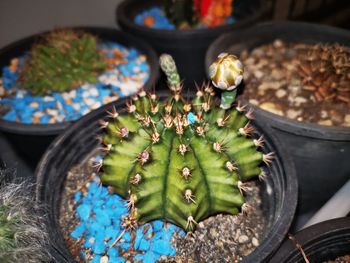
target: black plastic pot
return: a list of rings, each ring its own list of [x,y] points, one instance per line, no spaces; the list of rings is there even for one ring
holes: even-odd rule
[[[38,165],[36,172],[38,186],[37,189],[37,199],[45,204],[49,210],[48,212],[50,220],[50,231],[51,237],[54,242],[54,254],[57,258],[57,262],[73,262],[72,257],[69,252],[63,238],[59,225],[59,210],[62,193],[67,174],[71,167],[80,163],[87,159],[96,149],[99,145],[96,137],[101,131],[97,122],[106,117],[106,110],[110,109],[114,104],[121,113],[124,106],[125,99],[123,99],[101,108],[89,114],[70,127],[66,132],[57,138],[50,146]],[[263,262],[276,250],[286,234],[291,224],[295,211],[297,200],[297,182],[294,166],[285,150],[275,143],[277,141],[271,139],[269,135],[271,133],[265,131],[266,135],[266,151],[275,151],[277,157],[272,166],[268,168],[271,174],[263,185],[264,190],[262,196],[263,202],[268,224],[265,239],[257,249],[250,255],[246,258],[244,262]],[[261,126],[257,126],[257,130],[261,131]]]
[[[159,54],[164,53],[169,53],[175,58],[181,78],[184,79],[186,89],[194,87],[194,81],[201,84],[206,78],[204,65],[205,53],[211,42],[223,33],[245,27],[249,26],[262,20],[268,16],[272,10],[269,2],[260,0],[235,1],[234,13],[237,21],[230,25],[225,25],[209,29],[168,30],[164,30],[154,29],[138,25],[134,23],[134,17],[149,7],[158,6],[162,6],[162,0],[149,0],[145,1],[133,0],[126,0],[117,7],[116,15],[116,19],[121,28],[125,31],[141,38],[148,42]]]
[[[309,261],[313,263],[320,263],[329,260],[333,260],[338,257],[344,256],[350,254],[350,217],[342,218],[330,220],[311,226],[298,232],[294,237],[294,238],[301,246]],[[282,245],[270,261],[272,263],[303,263],[305,262],[300,251],[296,246],[294,241],[288,239],[283,242]]]
[[[34,170],[42,155],[48,146],[56,136],[65,130],[70,126],[72,122],[65,122],[54,124],[25,124],[7,121],[0,119],[0,130],[24,157],[24,158]],[[143,89],[147,90],[153,88],[159,76],[158,58],[156,54],[148,44],[137,38],[126,33],[111,28],[97,27],[79,27],[73,29],[80,29],[93,34],[97,36],[99,39],[109,41],[115,41],[127,47],[132,47],[138,50],[147,56],[147,60],[150,67],[150,75],[148,80],[145,84]],[[12,58],[23,55],[30,50],[31,46],[40,39],[41,34],[34,35],[15,42],[5,47],[0,50],[0,68],[7,66]]]
[[[253,105],[249,105],[255,109],[255,115],[259,123],[263,123],[272,128],[273,132],[285,146],[286,150],[290,153],[296,166],[300,192],[299,194],[298,211],[303,214],[311,214],[319,209],[348,179],[350,175],[350,164],[349,160],[350,152],[350,128],[330,127],[300,122],[276,115],[261,109]],[[267,23],[255,26],[246,30],[238,31],[229,33],[217,39],[208,50],[206,57],[206,62],[207,68],[217,55],[222,52],[228,52],[239,55],[245,49],[251,50],[254,48],[263,44],[272,42],[277,38],[281,39],[287,42],[322,43],[339,43],[350,47],[350,32],[332,27],[304,23],[290,22],[279,22],[277,23]]]

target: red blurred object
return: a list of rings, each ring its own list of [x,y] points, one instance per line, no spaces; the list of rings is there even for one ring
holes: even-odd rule
[[[195,9],[200,15],[200,17],[205,17],[207,15],[209,8],[211,5],[212,0],[194,0]]]

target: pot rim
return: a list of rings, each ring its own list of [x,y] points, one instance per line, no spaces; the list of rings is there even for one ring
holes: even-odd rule
[[[116,21],[119,25],[124,26],[131,29],[131,30],[144,32],[146,34],[156,34],[162,38],[170,39],[190,39],[211,36],[217,36],[219,32],[220,34],[234,29],[250,25],[253,22],[262,17],[266,15],[270,10],[272,6],[270,3],[261,3],[259,11],[254,13],[250,16],[246,18],[236,22],[232,24],[228,24],[210,28],[188,29],[184,30],[176,29],[168,30],[170,29],[156,29],[143,26],[139,25],[130,20],[128,14],[131,13],[127,11],[129,10],[128,6],[139,1],[137,0],[125,0],[117,6],[116,11]],[[157,3],[161,1],[152,1]]]
[[[245,258],[244,262],[260,262],[269,258],[278,247],[272,244],[280,244],[287,233],[294,217],[297,205],[298,191],[298,182],[295,169],[294,164],[283,144],[279,143],[278,140],[268,127],[259,123],[253,122],[254,126],[261,130],[266,134],[268,144],[275,152],[278,157],[279,163],[278,167],[281,168],[276,172],[283,182],[281,183],[284,188],[282,191],[283,199],[284,200],[276,210],[279,215],[276,218],[274,224],[270,227],[270,231],[267,232],[264,240],[250,255]],[[85,123],[91,123],[96,117],[96,115],[101,115],[104,113],[114,105],[118,108],[125,105],[126,98],[108,104],[86,115],[77,122],[70,126],[68,130],[57,137],[51,144],[48,149],[42,157],[36,169],[35,174],[37,179],[36,196],[36,200],[39,202],[45,200],[44,188],[47,187],[46,182],[47,173],[45,172],[50,162],[61,150],[59,145],[64,145],[64,142],[74,134]],[[161,97],[164,91],[157,92],[157,96]],[[278,179],[270,179],[274,180]]]
[[[315,246],[320,244],[319,241],[321,240],[333,242],[331,239],[344,236],[344,231],[350,238],[350,217],[342,217],[321,222],[308,227],[297,232],[294,237],[297,241],[303,248],[305,253],[306,253]],[[272,262],[278,263],[279,262],[284,262],[289,258],[294,257],[300,254],[299,250],[291,240],[286,239],[282,244],[276,253],[272,258]]]
[[[155,86],[156,82],[160,75],[158,63],[158,57],[150,45],[138,38],[130,34],[111,27],[93,26],[69,26],[61,28],[67,28],[75,30],[81,30],[95,34],[110,34],[110,35],[114,34],[115,38],[120,38],[119,43],[129,48],[133,47],[146,56],[150,69],[149,79],[145,82],[142,88],[147,91],[151,90]],[[0,132],[6,132],[15,134],[40,136],[55,135],[60,133],[78,120],[70,121],[66,121],[52,124],[27,124],[18,122],[8,121],[0,118]],[[47,30],[36,34],[31,35],[11,43],[0,49],[0,57],[7,53],[28,43],[34,42],[43,35],[53,30]],[[104,37],[98,36],[100,40]]]
[[[329,126],[321,125],[314,123],[303,122],[287,118],[267,111],[257,106],[252,104],[245,100],[240,99],[254,109],[257,113],[265,118],[274,120],[271,125],[274,129],[278,129],[288,133],[294,134],[299,136],[337,141],[350,141],[350,128],[345,127]],[[215,46],[224,46],[224,50],[231,45],[224,45],[231,39],[237,37],[242,33],[248,33],[257,32],[266,28],[273,29],[289,29],[283,31],[287,33],[290,28],[301,28],[310,31],[322,29],[323,34],[334,34],[346,36],[350,44],[350,35],[349,31],[342,29],[325,25],[321,25],[312,23],[289,21],[277,21],[273,22],[268,22],[260,23],[252,27],[245,29],[240,29],[239,31],[226,33],[218,38],[211,44],[206,53],[205,63],[208,76],[208,66],[212,63],[211,58],[216,57],[217,51]]]

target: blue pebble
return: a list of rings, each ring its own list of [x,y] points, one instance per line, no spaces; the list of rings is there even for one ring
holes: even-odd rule
[[[142,263],[143,258],[143,254],[137,254],[134,258],[134,260],[139,261],[141,261]]]
[[[157,220],[153,222],[153,226],[155,231],[161,231],[163,228],[163,222],[159,220]]]
[[[122,240],[123,238],[126,242],[130,242],[131,238],[129,231],[126,231],[122,237]]]
[[[81,192],[77,192],[74,196],[74,201],[75,203],[79,202],[82,196],[82,193]]]
[[[153,243],[152,250],[153,252],[158,254],[159,255],[167,255],[171,253],[172,251],[172,249],[170,243],[168,241],[158,240]]]
[[[150,247],[150,242],[144,239],[142,239],[138,248],[140,250],[144,251],[148,251]]]
[[[152,252],[153,251],[149,251],[143,255],[143,261],[141,262],[146,263],[154,263],[158,258],[159,257]]]
[[[81,237],[86,229],[86,225],[82,223],[77,226],[75,228],[71,234],[71,238],[72,237],[76,239]]]
[[[116,239],[119,234],[119,230],[115,229],[115,227],[113,226],[108,226],[107,228],[106,226],[105,233],[105,237],[108,238],[112,239],[112,240]]]
[[[86,204],[82,204],[77,207],[77,213],[80,219],[84,221],[85,220],[90,216],[91,210],[91,206],[90,206]]]
[[[96,254],[90,262],[91,263],[100,263],[101,257],[102,256],[97,255]]]
[[[117,257],[119,256],[119,252],[118,249],[117,249],[113,247],[111,248],[109,248],[108,253],[107,251],[108,256],[113,257]]]
[[[125,263],[125,259],[122,257],[113,257],[109,258],[109,259],[108,263]]]
[[[94,245],[93,243],[92,249],[95,254],[103,254],[106,248],[106,244],[102,241],[95,240]]]
[[[16,111],[13,109],[12,109],[6,113],[3,117],[4,120],[11,121],[15,121],[16,119],[16,115],[17,117]]]
[[[136,236],[134,244],[134,248],[136,249],[138,248],[143,237],[143,232],[142,228],[138,228],[136,231]]]
[[[92,247],[94,243],[94,241],[92,242],[91,243],[92,239],[90,242],[91,237],[86,237],[85,236],[86,240],[84,243],[84,247],[87,249],[92,248]]]
[[[130,243],[126,242],[120,242],[119,244],[122,249],[124,250],[128,250],[130,247]]]
[[[111,219],[108,214],[107,212],[102,209],[101,210],[100,208],[95,210],[96,218],[96,219],[100,224],[104,226],[108,226],[111,225]]]
[[[187,116],[187,121],[188,119],[189,124],[194,124],[196,120],[196,119],[195,115],[191,112],[189,112]]]

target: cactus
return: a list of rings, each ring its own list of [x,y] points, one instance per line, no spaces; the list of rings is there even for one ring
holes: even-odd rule
[[[41,43],[35,44],[32,48],[23,68],[20,73],[19,82],[23,87],[29,89],[33,95],[44,95],[52,91],[63,92],[77,87],[85,82],[96,83],[98,73],[106,68],[107,64],[98,50],[97,45],[97,39],[92,35],[87,33],[69,30],[56,30],[43,36]]]
[[[187,28],[193,26],[196,22],[196,17],[194,11],[193,4],[193,0],[165,0],[164,3],[164,8],[166,15],[168,18],[176,27],[181,28]]]
[[[102,127],[107,129],[102,139],[106,156],[95,165],[98,169],[103,168],[101,175],[102,182],[112,187],[116,193],[127,199],[127,205],[131,211],[124,226],[132,227],[136,223],[144,223],[156,219],[163,219],[180,226],[187,231],[192,231],[198,222],[212,215],[219,213],[235,214],[240,211],[247,212],[250,208],[244,201],[245,181],[257,176],[264,177],[265,174],[261,165],[264,161],[268,165],[272,160],[272,153],[265,154],[259,150],[264,142],[262,137],[256,139],[252,138],[254,130],[250,123],[252,112],[245,113],[243,106],[239,105],[235,108],[217,107],[215,93],[211,85],[205,85],[199,89],[191,102],[181,97],[181,85],[174,61],[169,55],[162,55],[160,59],[161,67],[168,77],[168,83],[172,93],[165,102],[159,100],[155,94],[147,94],[143,91],[136,96],[127,105],[128,114],[118,114],[114,109],[108,113],[110,120],[101,122]],[[228,55],[225,60],[218,58],[217,66],[224,61],[229,65],[229,61],[237,66],[236,57]],[[223,93],[223,99],[230,94]],[[234,85],[238,85],[237,81],[233,80]],[[226,73],[220,77],[231,75]],[[228,88],[232,83],[228,80]]]
[[[206,26],[211,27],[222,25],[226,22],[227,17],[231,16],[233,12],[233,0],[164,0],[164,7],[166,15],[171,22],[178,28],[187,28],[195,26],[199,22]]]
[[[49,262],[51,258],[49,250],[49,236],[46,227],[46,223],[42,210],[37,204],[34,198],[31,190],[33,185],[26,182],[5,182],[11,171],[0,168],[0,262],[4,263],[21,262],[35,263],[40,262]]]

